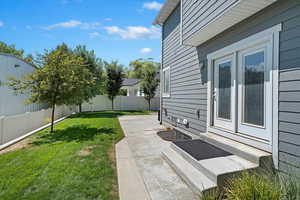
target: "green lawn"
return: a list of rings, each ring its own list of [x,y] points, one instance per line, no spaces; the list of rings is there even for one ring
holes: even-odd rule
[[[137,114],[148,114],[148,112],[110,112],[88,113],[73,116],[55,125],[55,133],[50,134],[48,128],[28,138],[30,147],[0,155],[0,200],[33,199],[41,200],[52,199],[60,199],[64,200],[71,199],[105,199],[109,200],[118,199],[117,182],[114,153],[114,144],[123,137],[123,132],[117,119],[117,115]]]

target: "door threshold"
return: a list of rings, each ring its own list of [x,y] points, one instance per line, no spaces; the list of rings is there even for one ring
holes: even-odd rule
[[[206,133],[202,133],[200,137],[200,139],[220,148],[233,154],[241,157],[252,162],[256,163],[260,165],[263,162],[268,162],[272,159],[272,155],[271,153],[251,145],[246,144],[241,142],[227,137],[221,136],[212,132],[208,132]]]
[[[229,139],[234,140],[243,144],[251,146],[258,149],[272,153],[272,145],[270,141],[263,140],[261,139],[251,137],[241,134],[231,132],[214,127],[209,127],[208,126],[207,131]]]

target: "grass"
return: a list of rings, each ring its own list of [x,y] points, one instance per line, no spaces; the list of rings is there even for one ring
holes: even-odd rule
[[[118,115],[139,114],[148,114],[148,112],[108,112],[88,113],[75,115],[55,125],[55,133],[50,134],[48,129],[43,130],[29,138],[30,144],[27,148],[7,153],[0,155],[0,199],[11,200],[22,199],[61,199],[65,200],[70,199],[103,199],[111,200],[118,199],[116,165],[114,154],[114,144],[123,137],[123,133],[117,118]]]

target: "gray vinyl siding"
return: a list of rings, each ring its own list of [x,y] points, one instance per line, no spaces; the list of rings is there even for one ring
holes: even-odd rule
[[[182,119],[188,119],[190,123],[189,128],[178,125],[182,128],[196,134],[206,131],[206,110],[207,108],[206,103],[207,99],[206,88],[206,84],[201,79],[201,72],[199,66],[199,61],[196,48],[192,47],[182,46],[180,43],[180,6],[178,6],[169,17],[163,27],[163,67],[170,67],[171,73],[170,79],[171,85],[170,90],[171,98],[163,98],[163,108],[167,109],[168,116],[165,116],[165,112],[163,112],[163,120],[173,124],[168,117],[178,117]],[[199,108],[203,114],[201,116],[199,120],[196,111]]]
[[[163,63],[164,67],[171,66],[171,98],[163,98],[163,107],[167,108],[168,112],[171,116],[188,119],[191,123],[189,128],[185,129],[196,134],[206,131],[207,101],[207,56],[208,54],[276,25],[282,23],[282,31],[280,34],[279,91],[279,168],[283,171],[289,171],[300,167],[300,4],[293,0],[280,0],[261,11],[197,47],[197,48],[180,45],[180,11],[179,7],[176,9],[163,26]],[[196,1],[190,0],[184,0],[183,8],[193,6]],[[200,108],[200,118],[198,118],[195,111]],[[205,66],[200,68],[200,63]],[[163,120],[169,120],[165,116]]]
[[[240,0],[187,0],[183,0],[182,12],[183,30],[182,32],[183,36],[183,41],[184,41],[189,38],[192,34],[200,30],[208,24],[215,20],[220,16],[229,8],[239,1]]]
[[[300,64],[296,63],[295,65],[291,64],[292,62],[286,63],[289,65],[281,65],[284,69],[280,71],[279,94],[279,145],[279,150],[280,168],[288,172],[295,169],[295,167],[300,168]],[[300,37],[300,30],[297,36]],[[290,32],[289,28],[286,32]],[[298,43],[298,47],[300,47],[300,43]],[[290,67],[291,69],[285,69]],[[291,68],[292,66],[296,68]],[[294,30],[297,28],[293,28]],[[300,20],[299,25],[300,27]]]

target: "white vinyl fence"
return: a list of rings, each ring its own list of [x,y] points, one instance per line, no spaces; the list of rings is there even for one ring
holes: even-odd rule
[[[114,110],[126,111],[133,110],[141,111],[144,110],[148,110],[148,104],[144,97],[126,96],[117,96],[114,101]],[[107,98],[109,97],[102,95],[100,95],[96,97],[89,103],[84,103],[82,106],[82,111],[98,111],[111,110],[112,108],[111,101]],[[151,110],[159,110],[159,97],[156,97],[151,100]]]
[[[49,123],[50,123],[51,113],[51,109],[46,109],[48,110],[42,110],[35,112],[29,112],[22,114],[11,116],[4,116],[0,117],[0,146],[23,136],[34,130],[39,128]],[[73,108],[65,106],[58,106],[56,109],[55,116],[55,120],[71,114],[77,109],[73,107]]]
[[[15,140],[17,140],[25,136],[29,133],[49,123],[50,123],[51,109],[44,109],[39,111],[33,112],[28,112],[21,114],[10,116],[0,116],[0,148]],[[114,106],[115,110],[125,111],[132,110],[148,110],[148,103],[143,97],[117,96],[114,102]],[[84,103],[82,106],[82,111],[96,111],[111,110],[111,101],[105,96],[99,95],[93,99],[90,103]],[[69,115],[77,111],[77,106],[73,107],[61,106],[57,106],[55,113],[55,120],[56,120]],[[151,110],[159,110],[159,98],[157,97],[151,100]]]

